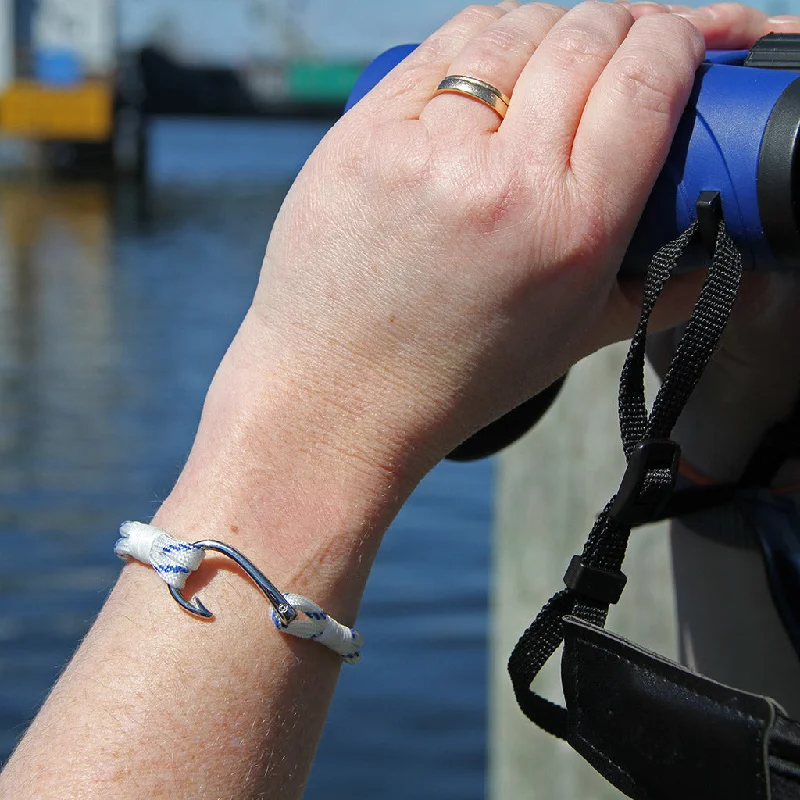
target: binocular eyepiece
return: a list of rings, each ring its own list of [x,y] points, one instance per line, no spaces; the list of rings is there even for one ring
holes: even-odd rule
[[[800,34],[769,34],[758,41],[750,51],[711,51],[699,69],[689,104],[680,122],[666,163],[655,185],[620,269],[623,274],[641,274],[658,248],[679,236],[698,216],[698,199],[719,193],[722,214],[730,234],[742,252],[744,269],[764,271],[800,269],[800,172],[798,151],[800,131]],[[416,47],[412,45],[393,48],[377,58],[363,73],[347,102],[350,108]],[[704,263],[702,259],[687,259],[688,264]]]

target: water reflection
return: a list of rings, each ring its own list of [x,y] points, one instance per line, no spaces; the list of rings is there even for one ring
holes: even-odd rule
[[[96,613],[121,566],[110,551],[121,519],[148,518],[173,484],[192,441],[206,387],[251,298],[269,229],[294,173],[325,130],[272,127],[262,136],[252,128],[224,139],[237,160],[254,165],[252,178],[226,179],[227,169],[215,150],[221,138],[210,133],[162,130],[155,160],[158,174],[145,224],[140,221],[135,192],[100,184],[0,180],[0,549],[0,763],[5,758]],[[484,773],[486,594],[490,509],[489,466],[481,464],[470,467],[447,465],[432,473],[398,519],[376,564],[359,623],[371,638],[363,664],[344,675],[306,797],[351,797],[356,775],[364,797],[482,798]],[[183,172],[174,165],[202,163],[201,170]]]
[[[172,485],[190,445],[206,386],[252,295],[268,226],[286,185],[263,191],[225,191],[222,211],[217,187],[167,188],[156,196],[150,223],[143,229],[132,212],[136,198],[125,190],[100,184],[55,184],[7,180],[0,183],[0,545],[4,553],[0,575],[0,758],[9,752],[19,732],[70,655],[118,572],[119,564],[108,552],[117,525],[123,517],[148,517]],[[264,223],[246,228],[247,209],[260,216]]]
[[[114,402],[106,376],[115,360],[109,272],[110,230],[110,198],[106,187],[89,185],[53,187],[8,183],[0,189],[2,307],[0,311],[0,388],[4,412],[0,421],[0,492],[80,491],[88,482],[75,458],[89,445],[93,452],[91,471],[101,474],[112,457],[109,417]]]

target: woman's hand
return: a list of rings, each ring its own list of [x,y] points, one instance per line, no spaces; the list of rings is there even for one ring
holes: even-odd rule
[[[673,14],[635,18],[621,5],[588,1],[568,11],[550,5],[503,2],[496,6],[470,6],[427,40],[334,127],[307,163],[289,195],[274,228],[248,325],[280,357],[288,380],[303,393],[324,429],[327,405],[335,407],[337,434],[365,458],[395,465],[409,454],[426,469],[472,432],[538,391],[588,353],[632,332],[639,315],[638,293],[617,283],[617,269],[667,153],[704,53],[703,37],[693,25]],[[440,80],[452,73],[481,78],[512,97],[505,120],[474,99],[451,94],[433,97]],[[670,288],[656,324],[672,324],[687,317],[698,285],[694,275]]]

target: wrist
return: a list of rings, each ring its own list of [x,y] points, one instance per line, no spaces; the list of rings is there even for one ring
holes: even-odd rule
[[[307,382],[297,364],[287,366],[290,357],[263,339],[260,330],[248,318],[229,349],[208,392],[196,439],[180,479],[152,522],[186,540],[220,539],[243,551],[280,589],[305,594],[326,606],[331,613],[352,621],[381,536],[428,466],[402,449],[403,438],[375,413],[357,413],[359,400],[350,400],[344,390],[327,397],[318,387],[326,378],[318,373]]]

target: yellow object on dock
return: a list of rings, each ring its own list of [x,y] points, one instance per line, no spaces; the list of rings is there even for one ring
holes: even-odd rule
[[[5,135],[15,137],[56,140],[106,141],[111,137],[113,125],[113,92],[110,85],[102,81],[89,81],[73,87],[52,87],[28,80],[20,80],[11,84],[0,97],[0,131]]]

